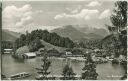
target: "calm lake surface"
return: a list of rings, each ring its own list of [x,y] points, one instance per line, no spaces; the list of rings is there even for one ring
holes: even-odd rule
[[[17,73],[24,72],[28,72],[32,74],[32,76],[24,79],[29,80],[34,80],[35,78],[35,76],[39,75],[37,74],[37,70],[34,68],[39,67],[40,67],[42,62],[41,59],[43,57],[38,57],[31,59],[27,59],[23,61],[24,60],[17,60],[11,57],[11,55],[2,55],[2,73],[6,75],[8,77]],[[98,64],[96,70],[99,75],[98,78],[100,80],[107,80],[105,79],[113,80],[115,79],[116,80],[120,79],[121,75],[122,77],[124,73],[125,72],[122,66],[120,65],[113,65],[110,63],[107,63],[103,64]],[[65,59],[57,58],[53,57],[55,58],[50,58],[50,60],[52,63],[50,68],[48,69],[51,71],[51,75],[58,75],[58,76],[62,74],[63,67],[65,66],[66,62],[66,60]],[[72,67],[75,73],[77,73],[77,75],[81,75],[82,71],[82,69],[84,66],[84,62],[80,62],[72,61],[69,60],[70,64]]]

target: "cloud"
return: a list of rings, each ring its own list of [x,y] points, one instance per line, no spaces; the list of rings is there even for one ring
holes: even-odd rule
[[[77,5],[75,9],[73,8],[67,8],[65,9],[71,13],[76,14],[74,13],[78,13],[78,11],[83,7],[81,5]]]
[[[64,14],[59,14],[54,17],[54,19],[57,19],[55,20],[63,18],[65,16],[65,12]]]
[[[72,13],[75,14],[73,13],[78,13],[78,9],[76,9],[70,12]]]
[[[25,5],[20,8],[16,8],[18,7],[11,5],[13,6],[7,6],[3,11],[3,21],[5,26],[6,24],[6,27],[10,27],[8,26],[15,27],[20,27],[29,23],[25,23],[27,22],[31,20],[32,20],[32,16],[33,12],[31,11],[32,9],[32,7],[28,4]]]
[[[104,10],[101,14],[100,13],[99,19],[103,19],[108,17],[112,14],[111,13],[109,9]]]
[[[42,11],[41,10],[33,11],[32,12],[32,8],[31,5],[27,4],[25,5],[23,5],[23,6],[19,8],[19,7],[13,5],[9,6],[6,6],[3,11],[2,13],[3,15],[3,27],[7,29],[7,28],[10,29],[20,28],[29,24],[32,23],[33,19],[34,19],[33,16],[35,14],[42,13]]]
[[[18,27],[20,27],[28,24],[29,22],[30,24],[33,18],[31,16],[27,16],[27,17],[20,18],[22,19],[18,22],[16,22],[15,26]]]
[[[38,14],[44,12],[42,10],[38,10],[34,12]]]
[[[92,7],[99,6],[102,6],[100,5],[102,4],[97,1],[93,1],[91,2],[86,6]]]
[[[66,10],[71,11],[73,9],[67,8],[66,9]]]
[[[99,11],[97,10],[92,10],[86,9],[82,9],[79,13],[75,14],[67,14],[65,13],[56,15],[54,18],[54,19],[59,20],[57,19],[68,18],[72,18],[79,19],[83,19],[87,20],[97,18],[99,14]]]

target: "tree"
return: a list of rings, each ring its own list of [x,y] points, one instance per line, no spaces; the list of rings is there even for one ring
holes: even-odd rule
[[[115,4],[115,10],[114,8],[113,13],[110,17],[110,21],[111,19],[112,26],[107,25],[108,29],[115,37],[115,42],[114,40],[115,44],[114,45],[116,54],[122,54],[126,56],[127,54],[127,50],[126,52],[127,48],[127,1],[117,1]],[[123,50],[122,52],[120,51]]]
[[[119,54],[125,55],[127,59],[127,7],[128,9],[127,5],[127,1],[117,1],[115,4],[115,10],[114,8],[113,13],[110,18],[112,23],[112,26],[108,26],[109,31],[118,33],[116,35],[118,43],[121,43],[119,44],[115,44],[114,46],[115,48],[118,47],[118,49],[114,51],[119,51]],[[125,69],[125,73],[123,77],[121,77],[126,79],[127,78],[126,74],[127,76],[127,61],[122,62],[124,63],[123,66]]]
[[[67,63],[63,69],[62,77],[63,75],[62,79],[65,80],[75,80],[75,75],[76,75],[73,71],[72,67],[69,67],[69,65]]]
[[[38,36],[36,39],[31,42],[29,46],[30,48],[30,50],[31,52],[38,51],[39,48],[44,47],[44,46],[41,42]]]
[[[29,45],[31,41],[30,36],[30,32],[29,34],[27,30],[26,32],[26,44]]]
[[[126,29],[127,25],[127,1],[117,1],[115,4],[115,10],[114,8],[113,13],[110,17],[111,23],[112,21],[112,26],[108,26],[109,31],[112,31],[110,32],[115,31],[118,33],[121,33],[122,30]]]
[[[24,46],[26,43],[26,36],[27,35],[23,34],[20,36],[21,46]]]
[[[51,62],[48,60],[47,55],[48,54],[44,54],[43,59],[42,58],[43,64],[42,63],[41,68],[39,68],[37,73],[41,75],[41,77],[37,79],[42,80],[47,80],[49,78],[46,76],[50,74],[50,72],[48,72],[49,67],[51,66]]]
[[[91,55],[88,54],[86,57],[85,65],[83,69],[81,69],[85,72],[82,73],[82,79],[89,80],[96,80],[98,75],[98,73],[96,73],[96,63],[92,60]]]

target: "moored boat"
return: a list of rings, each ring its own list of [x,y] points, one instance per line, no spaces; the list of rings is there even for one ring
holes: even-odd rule
[[[32,75],[26,72],[21,72],[23,73],[19,73],[11,76],[10,78],[11,80],[20,79],[31,76]]]

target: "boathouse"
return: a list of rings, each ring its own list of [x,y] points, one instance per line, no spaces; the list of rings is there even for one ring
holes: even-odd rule
[[[36,57],[36,53],[32,52],[30,53],[26,53],[22,54],[23,58],[27,59],[31,58],[35,58]]]

